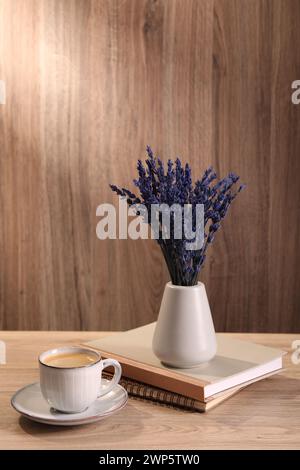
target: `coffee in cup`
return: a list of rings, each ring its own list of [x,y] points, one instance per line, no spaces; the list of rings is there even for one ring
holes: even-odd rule
[[[89,352],[79,352],[72,352],[56,354],[50,355],[42,360],[44,364],[54,367],[65,368],[80,367],[92,364],[97,361],[96,360],[95,356]]]

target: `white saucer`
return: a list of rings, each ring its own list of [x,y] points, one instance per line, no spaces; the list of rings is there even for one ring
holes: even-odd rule
[[[79,425],[91,423],[105,418],[113,414],[123,408],[127,402],[128,398],[127,392],[121,385],[117,385],[106,395],[97,399],[88,409],[80,413],[70,414],[63,413],[51,408],[42,395],[39,383],[34,383],[26,386],[15,393],[11,400],[12,407],[22,415],[34,421],[46,424],[65,426]],[[102,377],[102,382],[105,386],[110,382]]]

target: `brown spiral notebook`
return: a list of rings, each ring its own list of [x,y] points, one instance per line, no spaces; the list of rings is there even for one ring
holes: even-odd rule
[[[172,392],[140,382],[122,376],[119,383],[127,390],[129,396],[139,399],[170,407],[192,411],[203,412],[209,411],[230,398],[237,393],[252,384],[258,381],[272,376],[278,373],[280,371],[275,371],[250,382],[246,383],[239,387],[235,387],[225,392],[220,393],[210,398],[208,401],[204,402],[176,393]],[[112,377],[112,373],[111,373],[105,371],[101,374],[110,381]]]
[[[122,377],[119,383],[127,390],[129,396],[136,398],[171,407],[186,410],[201,412],[205,412],[215,407],[234,395],[243,388],[239,387],[232,389],[221,395],[213,398],[207,402],[203,402],[175,393],[164,390],[157,387],[150,386],[141,382],[134,381],[124,377]],[[103,376],[109,380],[111,379],[111,374],[107,372],[103,372]]]

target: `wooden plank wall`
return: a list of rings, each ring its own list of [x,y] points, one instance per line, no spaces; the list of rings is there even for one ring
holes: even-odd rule
[[[151,241],[99,241],[96,237],[96,206],[102,202],[117,201],[108,188],[109,181],[124,186],[134,177],[136,158],[144,157],[146,144],[150,144],[165,159],[179,155],[191,163],[196,176],[212,163],[222,176],[231,170],[241,175],[248,188],[236,202],[213,246],[201,279],[206,284],[217,331],[300,331],[300,216],[300,162],[300,107],[291,103],[291,82],[300,78],[300,0],[0,0],[0,78],[6,81],[7,103],[0,107],[0,329],[26,329],[107,330],[131,328],[155,320],[164,286],[168,278],[158,247]]]

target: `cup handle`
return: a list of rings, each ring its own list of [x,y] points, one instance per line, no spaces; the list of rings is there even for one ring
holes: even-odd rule
[[[109,358],[107,359],[102,360],[102,370],[106,368],[111,366],[114,367],[114,375],[110,382],[108,386],[102,389],[101,387],[98,397],[103,396],[110,392],[119,382],[121,377],[122,371],[122,369],[120,363],[116,360]]]

